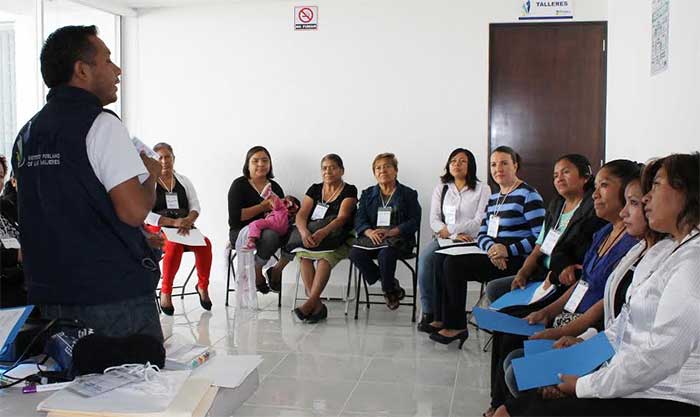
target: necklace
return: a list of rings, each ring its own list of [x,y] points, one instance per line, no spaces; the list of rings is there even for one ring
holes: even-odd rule
[[[171,178],[171,184],[170,188],[167,187],[162,178],[163,177],[159,177],[159,181],[163,187],[164,188],[165,188],[167,192],[171,193],[173,191],[175,183],[175,181],[174,174]]]

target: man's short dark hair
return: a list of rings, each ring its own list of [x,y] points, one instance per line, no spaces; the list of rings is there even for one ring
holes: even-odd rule
[[[73,70],[75,62],[79,61],[90,63],[94,61],[96,49],[90,40],[88,36],[97,36],[97,29],[95,25],[89,26],[66,26],[58,29],[49,35],[42,48],[40,57],[42,77],[47,87],[52,88],[69,82],[73,75]]]

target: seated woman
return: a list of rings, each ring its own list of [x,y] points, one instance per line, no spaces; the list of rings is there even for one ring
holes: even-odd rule
[[[488,256],[478,255],[440,256],[435,271],[435,281],[442,280],[442,296],[439,308],[436,304],[436,320],[432,325],[430,338],[439,343],[448,344],[455,340],[460,340],[460,348],[468,336],[465,307],[468,281],[487,282],[495,278],[514,275],[522,265],[525,258],[532,250],[536,239],[540,232],[545,213],[542,198],[536,190],[516,176],[521,163],[520,156],[511,148],[502,145],[493,151],[490,158],[490,171],[495,182],[499,185],[500,191],[490,197],[477,239],[479,247],[488,253]]]
[[[230,245],[234,245],[241,230],[255,220],[263,219],[273,208],[273,201],[262,197],[262,192],[268,184],[276,195],[281,197],[285,195],[281,187],[273,179],[272,159],[267,149],[261,146],[255,146],[248,150],[243,167],[243,176],[236,178],[233,182],[228,192],[229,234]],[[294,258],[290,254],[283,252],[277,264],[267,271],[268,275],[269,286],[263,274],[263,268],[275,252],[286,244],[289,233],[281,235],[270,229],[262,232],[256,243],[255,265],[256,283],[257,290],[263,294],[267,294],[271,290],[280,292],[283,268]]]
[[[486,288],[486,296],[492,302],[510,290],[524,287],[529,281],[541,281],[546,278],[545,287],[560,282],[559,275],[566,271],[562,279],[568,287],[575,281],[572,266],[582,263],[585,253],[589,247],[594,233],[605,225],[605,221],[597,217],[594,212],[592,194],[594,186],[594,178],[591,166],[587,158],[578,154],[568,154],[559,158],[554,165],[553,181],[557,194],[549,205],[543,226],[537,239],[535,247],[515,276],[496,279],[490,282]],[[566,288],[562,288],[560,295]]]
[[[652,163],[648,172],[654,177],[652,189],[643,198],[650,228],[670,235],[672,241],[659,243],[643,258],[643,264],[650,265],[641,273],[635,272],[622,312],[604,332],[616,352],[609,362],[593,373],[579,378],[565,375],[557,388],[568,398],[520,403],[519,399],[499,409],[495,415],[625,416],[630,415],[659,416],[697,416],[700,412],[700,326],[697,319],[700,315],[700,282],[697,278],[700,270],[700,187],[698,175],[700,171],[700,153],[672,155]]]
[[[311,185],[307,191],[296,217],[297,232],[293,232],[289,244],[293,244],[296,237],[301,248],[309,249],[295,252],[300,262],[301,275],[308,297],[305,303],[293,310],[298,318],[309,323],[314,323],[327,318],[327,308],[321,301],[321,295],[329,279],[331,271],[338,262],[348,256],[350,249],[348,241],[352,234],[353,224],[357,201],[357,187],[343,182],[344,166],[341,157],[335,154],[328,154],[321,159],[321,173],[323,182]],[[289,250],[296,249],[288,245]]]
[[[457,148],[451,152],[445,165],[445,172],[440,178],[441,182],[434,189],[431,202],[430,217],[430,226],[434,234],[434,238],[421,252],[419,259],[418,277],[422,317],[417,327],[419,331],[429,332],[432,328],[428,325],[434,321],[433,309],[434,297],[442,295],[440,289],[436,288],[434,269],[435,261],[438,257],[435,252],[440,249],[437,238],[459,240],[470,242],[476,239],[490,194],[488,185],[480,182],[477,177],[477,166],[475,158],[471,151],[461,148]]]
[[[620,213],[627,235],[643,239],[636,245],[622,258],[606,281],[603,298],[585,312],[581,316],[562,326],[548,329],[534,335],[529,339],[559,339],[555,344],[556,348],[569,346],[594,336],[601,322],[608,327],[620,312],[624,303],[627,290],[633,279],[633,274],[642,274],[650,268],[656,267],[642,261],[645,254],[665,236],[650,229],[644,213],[644,207],[642,201],[643,195],[651,189],[651,182],[648,175],[645,175],[645,186],[643,190],[640,178],[636,177],[628,183],[625,193],[626,205]],[[510,363],[514,359],[524,356],[523,349],[518,349],[510,353],[504,362],[506,376],[505,380],[511,393],[516,397],[520,394],[515,383],[514,376]],[[662,250],[659,246],[654,247],[653,251]],[[654,258],[653,254],[650,259]]]
[[[22,255],[20,247],[20,241],[19,226],[17,222],[16,192],[7,194],[4,189],[4,181],[7,171],[7,160],[4,155],[0,155],[0,191],[4,192],[0,200],[0,238],[2,238],[2,244],[0,248],[0,300],[0,308],[14,307],[27,305],[27,294],[22,265]]]
[[[383,153],[376,156],[372,164],[373,172],[378,184],[363,190],[355,219],[355,231],[359,237],[352,249],[349,256],[354,265],[359,269],[367,283],[371,285],[380,280],[386,303],[389,309],[396,310],[406,293],[395,276],[396,266],[398,259],[411,253],[416,244],[415,234],[420,226],[421,209],[417,197],[417,191],[397,182],[398,162],[393,153]],[[378,266],[374,262],[375,257],[378,261]]]
[[[584,258],[583,265],[577,265],[577,269],[582,269],[581,280],[584,284],[573,285],[558,299],[544,308],[528,315],[527,319],[532,323],[541,322],[554,327],[561,327],[587,312],[590,308],[599,309],[594,315],[600,317],[602,312],[602,305],[595,305],[602,297],[606,281],[622,257],[639,241],[627,233],[620,213],[625,204],[624,192],[628,183],[639,176],[640,169],[637,163],[627,160],[615,160],[605,164],[596,175],[593,197],[596,215],[609,223],[594,234],[593,241]],[[506,334],[495,332],[493,342],[491,368],[491,408],[486,412],[487,416],[504,403],[507,396],[503,362],[512,351],[522,348],[525,336]],[[578,286],[583,295],[578,303],[567,304],[573,293]]]
[[[175,156],[172,147],[166,143],[159,143],[154,146],[154,150],[160,157],[162,170],[156,186],[156,202],[152,211],[146,218],[146,230],[152,233],[158,233],[161,227],[168,227],[179,228],[178,233],[185,235],[192,229],[201,211],[195,189],[190,180],[186,177],[174,171]],[[209,239],[205,238],[206,246],[188,246],[165,239],[160,300],[161,310],[167,315],[174,315],[174,309],[171,295],[174,278],[180,266],[182,255],[185,250],[194,252],[198,278],[197,289],[201,306],[207,310],[211,310],[212,304],[208,292],[209,280],[212,262],[212,248]]]

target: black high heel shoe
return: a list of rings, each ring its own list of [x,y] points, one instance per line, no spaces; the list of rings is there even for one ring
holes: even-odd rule
[[[162,301],[158,303],[160,303],[160,308],[163,313],[168,316],[173,316],[174,314],[174,305],[170,304],[172,305],[168,307],[162,305]],[[172,304],[172,299],[171,302]]]
[[[197,292],[198,294],[201,307],[208,311],[210,311],[212,307],[212,303],[211,300],[205,300],[199,290],[199,287],[197,287]]]
[[[458,348],[461,349],[464,343],[467,339],[469,335],[468,329],[466,329],[451,337],[445,336],[439,333],[434,333],[430,334],[429,338],[434,341],[442,344],[447,345],[456,340],[459,340]]]

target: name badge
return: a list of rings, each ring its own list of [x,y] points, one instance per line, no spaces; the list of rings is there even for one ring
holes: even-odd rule
[[[557,242],[561,235],[561,233],[555,229],[551,229],[547,234],[539,250],[546,255],[550,256]]]
[[[179,209],[179,202],[178,197],[176,193],[166,193],[165,195],[166,205],[167,209]]]
[[[571,295],[564,308],[564,310],[570,313],[575,313],[584,296],[588,290],[589,286],[587,282],[582,280],[579,280],[574,291]]]
[[[452,225],[456,224],[456,217],[457,207],[455,206],[449,205],[451,206],[444,206],[443,209],[443,214],[445,219],[445,223],[448,225]]]
[[[311,216],[311,220],[320,220],[324,218],[328,210],[329,206],[323,203],[319,202],[320,203],[317,203],[313,211]]]
[[[377,218],[377,227],[389,227],[391,224],[391,215],[392,211],[391,207],[381,207],[378,209]]]
[[[7,249],[21,249],[20,243],[19,243],[18,239],[14,238],[2,238],[0,240],[3,246]]]
[[[499,226],[500,222],[500,217],[495,215],[491,215],[488,222],[488,226],[487,235],[495,239],[498,235]]]

